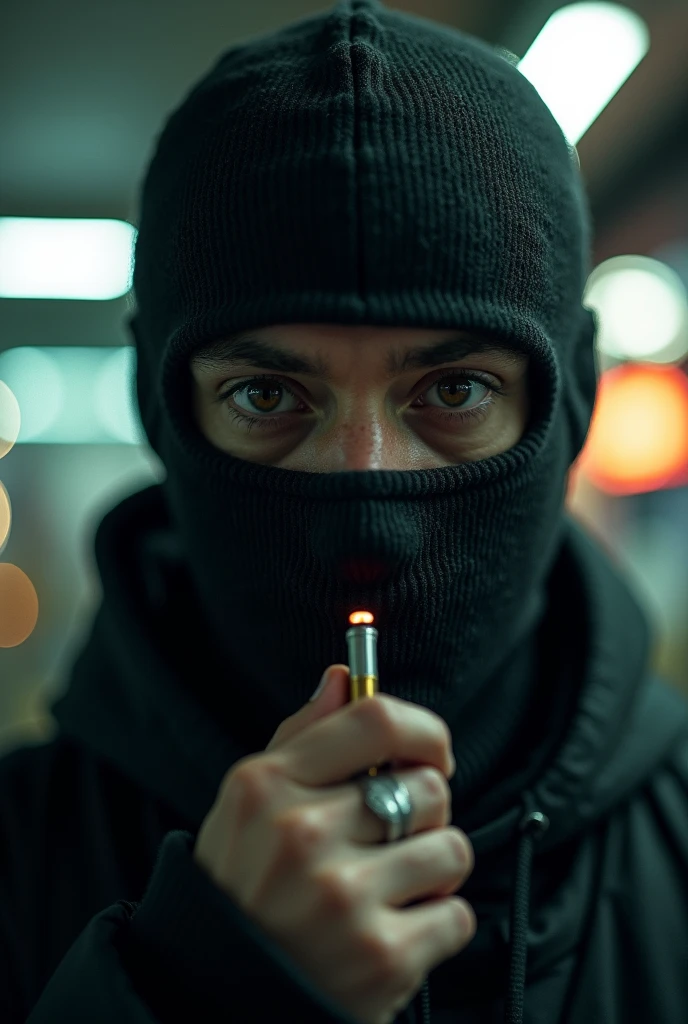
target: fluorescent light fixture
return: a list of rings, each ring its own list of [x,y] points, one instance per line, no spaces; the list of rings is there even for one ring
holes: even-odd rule
[[[118,347],[14,347],[0,354],[0,376],[16,397],[21,413],[21,424],[16,443],[68,444],[143,444],[146,440],[135,403],[135,381],[136,353],[133,346]]]
[[[637,13],[619,4],[604,2],[581,2],[564,6],[552,14],[518,65],[518,69],[534,86],[560,126],[568,142],[575,145],[632,73],[648,51],[651,40],[647,24]]]
[[[137,232],[129,222],[111,219],[61,219],[0,217],[0,298],[46,299],[108,300],[120,297],[131,289],[133,281],[134,248]]]

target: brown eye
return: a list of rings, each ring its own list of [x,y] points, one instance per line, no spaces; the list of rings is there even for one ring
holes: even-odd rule
[[[474,396],[475,384],[485,392],[490,390],[483,382],[457,377],[444,377],[434,383],[427,393],[432,392],[433,388],[437,388],[437,392],[442,403],[448,408],[463,408],[470,405],[472,398],[484,398],[484,395]]]
[[[442,416],[441,410],[457,410],[455,415],[467,417],[485,414],[489,406],[493,404],[496,396],[503,396],[506,392],[504,387],[474,371],[446,370],[419,396],[420,406],[415,405],[410,408],[431,406],[431,414]],[[425,397],[436,392],[439,399],[438,403],[428,402]],[[476,394],[476,388],[480,389]]]
[[[263,385],[259,387],[255,385],[249,385],[243,390],[249,402],[255,406],[256,410],[262,412],[271,413],[276,411],[280,401],[282,388],[276,385]]]
[[[300,401],[287,386],[276,380],[253,379],[235,386],[224,394],[223,398],[231,397],[237,407],[242,413],[263,415],[289,413],[298,408]],[[283,403],[285,396],[289,396],[293,404],[289,407],[289,402]]]

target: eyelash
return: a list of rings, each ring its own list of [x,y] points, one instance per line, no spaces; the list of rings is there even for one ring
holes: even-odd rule
[[[445,378],[451,377],[482,384],[492,393],[491,397],[472,410],[450,412],[431,407],[422,406],[422,408],[432,408],[434,414],[443,420],[453,420],[457,418],[464,420],[471,418],[481,421],[487,416],[490,408],[496,404],[496,396],[504,396],[507,390],[478,372],[452,369],[443,372],[429,385],[426,391]],[[249,378],[235,384],[217,395],[216,402],[224,402],[238,392],[258,381],[268,381],[277,383],[299,401],[303,401],[278,376],[264,374]],[[288,414],[284,413],[274,417],[254,417],[227,406],[234,420],[242,422],[249,432],[255,424],[261,429],[279,425]]]

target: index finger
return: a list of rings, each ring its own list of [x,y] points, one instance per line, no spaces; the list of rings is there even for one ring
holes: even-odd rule
[[[344,782],[373,766],[395,761],[435,767],[449,779],[454,771],[451,733],[443,719],[430,710],[388,694],[378,693],[373,697],[357,700],[314,722],[277,750],[274,755],[288,766],[288,775],[303,785],[325,786]]]

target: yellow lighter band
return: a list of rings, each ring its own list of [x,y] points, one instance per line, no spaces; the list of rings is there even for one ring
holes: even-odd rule
[[[378,680],[376,676],[372,675],[363,675],[361,676],[350,676],[350,701],[354,701],[363,697],[369,697],[375,695],[378,691]]]
[[[378,692],[378,678],[373,675],[364,675],[360,676],[350,676],[350,701],[354,701],[366,697],[370,697],[374,695]],[[374,766],[368,769],[367,774],[372,777],[376,776],[378,772],[378,768]]]

